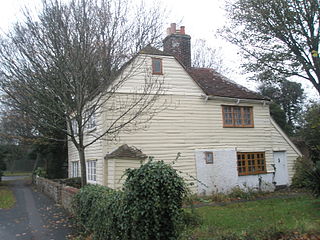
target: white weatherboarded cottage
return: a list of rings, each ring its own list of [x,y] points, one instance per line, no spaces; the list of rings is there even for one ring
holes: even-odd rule
[[[148,46],[133,61],[144,61],[136,72],[119,91],[119,96],[124,96],[132,94],[132,89],[141,84],[147,71],[154,78],[163,77],[165,93],[157,103],[161,107],[164,103],[165,107],[142,129],[131,132],[121,132],[116,141],[100,140],[86,149],[87,171],[88,182],[100,184],[115,188],[120,188],[123,181],[122,175],[126,168],[139,167],[141,163],[147,160],[147,156],[170,163],[175,159],[179,152],[181,156],[174,165],[188,181],[194,182],[193,191],[199,194],[211,194],[215,192],[227,192],[237,186],[245,188],[258,188],[266,190],[273,190],[275,186],[290,185],[294,171],[293,166],[297,157],[301,155],[299,151],[285,134],[270,117],[269,108],[269,100],[225,78],[212,69],[191,67],[190,36],[185,34],[184,27],[177,30],[174,23],[168,30],[168,35],[164,40],[164,52]],[[69,141],[69,177],[79,176],[79,159],[73,143]],[[102,131],[106,125],[109,117],[102,111],[95,119],[96,127],[90,131]],[[191,177],[197,178],[200,182],[196,181]]]

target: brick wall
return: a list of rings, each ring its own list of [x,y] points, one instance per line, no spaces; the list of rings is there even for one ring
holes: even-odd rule
[[[45,178],[40,177],[36,177],[34,182],[38,190],[42,192],[48,196],[52,199],[57,203],[61,205],[67,210],[71,213],[71,205],[73,196],[79,191],[79,189],[68,186],[64,185],[66,184],[61,184]]]

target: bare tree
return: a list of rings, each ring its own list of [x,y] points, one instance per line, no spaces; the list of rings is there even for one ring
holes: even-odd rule
[[[2,76],[1,87],[10,101],[3,101],[12,108],[24,113],[39,131],[42,137],[53,138],[47,131],[40,131],[43,129],[63,132],[78,150],[81,167],[82,185],[86,184],[85,148],[104,137],[115,138],[120,131],[137,128],[140,122],[149,121],[157,111],[152,107],[162,92],[162,78],[154,78],[147,74],[145,66],[147,60],[135,57],[139,50],[149,44],[158,44],[161,37],[163,11],[158,8],[148,8],[143,3],[139,6],[132,5],[130,1],[124,0],[72,0],[67,3],[63,3],[58,0],[43,0],[43,9],[36,18],[26,10],[24,22],[16,24],[11,32],[0,41],[0,72]],[[125,97],[118,93],[128,79],[138,74],[141,69],[146,72],[141,87],[136,89],[136,94],[130,94]],[[108,121],[100,131],[87,131],[94,123],[94,117],[105,112],[108,117]],[[84,140],[88,136],[89,141]],[[65,139],[54,139],[59,141]]]
[[[225,65],[223,55],[221,51],[221,48],[214,48],[210,47],[204,39],[196,39],[196,40],[192,45],[192,65],[193,67],[204,68],[213,68],[218,72],[222,74],[228,74],[229,70]]]

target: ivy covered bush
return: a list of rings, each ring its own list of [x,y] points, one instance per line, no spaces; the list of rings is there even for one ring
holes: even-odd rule
[[[116,239],[131,240],[173,240],[178,238],[181,228],[183,199],[187,193],[187,189],[183,179],[178,175],[177,171],[170,166],[162,161],[149,161],[138,169],[129,169],[124,173],[127,177],[122,191],[116,191],[103,186],[95,185],[88,185],[81,189],[74,199],[73,205],[74,213],[80,225],[93,235],[94,239],[101,239],[112,240]]]

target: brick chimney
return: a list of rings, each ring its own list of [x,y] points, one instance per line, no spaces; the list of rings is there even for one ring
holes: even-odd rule
[[[191,66],[191,39],[190,35],[185,34],[185,27],[181,25],[180,29],[176,29],[176,23],[172,23],[170,27],[167,30],[167,37],[163,40],[164,52],[174,55],[186,68],[190,68]]]

